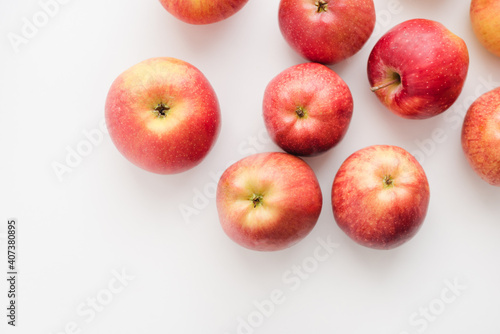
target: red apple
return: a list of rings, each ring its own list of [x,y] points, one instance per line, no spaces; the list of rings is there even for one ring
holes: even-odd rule
[[[220,115],[218,99],[208,80],[197,68],[187,62],[173,58],[152,58],[135,65],[119,75],[110,87],[105,106],[105,117],[110,136],[117,149],[129,160],[136,165],[148,171],[161,174],[172,174],[182,172],[198,165],[211,149],[218,135],[220,126]]]
[[[351,239],[364,246],[377,249],[390,249],[401,245],[413,237],[422,225],[427,211],[430,195],[428,182],[424,170],[413,156],[405,150],[397,146],[381,145],[376,145],[364,148],[354,153],[345,160],[337,172],[333,183],[331,196],[334,217],[338,225]]]
[[[472,0],[470,7],[470,18],[472,27],[475,34],[482,45],[493,54],[500,57],[500,1],[496,0]]]
[[[208,24],[221,21],[231,16],[241,9],[246,4],[248,0],[160,0],[160,2],[167,11],[177,18],[187,23],[199,25],[202,24]]]
[[[279,7],[279,26],[283,36],[291,47],[305,58],[315,62],[330,64],[337,63],[353,55],[359,51],[371,35],[375,25],[376,15],[373,0],[281,0]]]
[[[474,171],[483,179],[490,184],[496,186],[500,186],[500,86],[480,96],[469,108],[464,119],[462,130],[461,139],[463,149],[468,160]]]
[[[234,241],[242,246],[253,250],[264,251],[274,251],[288,248],[303,239],[314,227],[319,217],[322,206],[322,193],[317,179],[312,169],[302,159],[286,153],[276,152],[253,154],[240,160],[226,169],[219,180],[216,198],[217,208],[221,225],[226,234]]]
[[[371,89],[385,106],[396,114],[405,118],[416,119],[423,119],[435,116],[443,112],[453,104],[461,93],[468,72],[469,60],[467,46],[461,38],[451,32],[439,22],[425,19],[412,19],[399,24],[394,27],[381,37],[372,50],[368,62],[368,77]]]
[[[295,155],[307,156],[316,155],[326,151],[335,146],[344,136],[348,129],[353,110],[353,100],[348,86],[334,71],[323,65],[316,63],[306,63],[293,66],[285,70],[272,79],[266,88],[264,95],[263,108],[263,115],[266,127],[273,141],[285,151]]]

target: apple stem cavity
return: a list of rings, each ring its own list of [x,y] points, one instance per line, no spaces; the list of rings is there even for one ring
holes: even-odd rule
[[[372,87],[369,89],[373,92],[390,86],[396,84],[400,84],[401,82],[401,78],[399,74],[395,72],[393,74],[393,80],[390,81],[378,86]]]
[[[301,118],[305,117],[306,116],[306,112],[305,111],[302,107],[298,106],[295,111],[298,117]]]
[[[394,186],[394,182],[393,178],[389,175],[385,175],[383,179],[383,182],[384,188],[390,188]]]
[[[164,105],[163,103],[159,103],[155,109],[154,110],[154,114],[159,118],[164,118],[167,116],[167,112],[171,109],[169,107]]]
[[[326,12],[327,10],[327,2],[323,0],[320,0],[315,2],[315,6],[317,7],[317,13]]]
[[[253,206],[255,209],[258,205],[262,205],[263,196],[261,195],[253,194],[251,198],[250,197],[251,202],[252,200]]]

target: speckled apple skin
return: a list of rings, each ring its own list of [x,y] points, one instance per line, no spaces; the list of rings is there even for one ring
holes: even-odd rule
[[[466,157],[474,171],[485,181],[494,186],[500,187],[500,86],[482,95],[470,106],[464,119],[461,137],[462,146]]]
[[[117,149],[132,163],[148,171],[160,174],[173,174],[183,172],[199,164],[212,148],[218,135],[220,126],[220,113],[218,100],[214,90],[207,79],[196,67],[182,60],[164,57],[162,58],[152,58],[135,65],[118,76],[112,84],[108,93],[105,106],[105,119],[110,136]],[[154,112],[159,103],[166,104],[170,108],[165,118],[159,118]]]
[[[246,248],[258,251],[276,251],[290,247],[304,238],[314,227],[319,217],[322,206],[322,195],[320,186],[313,170],[302,159],[286,153],[276,152],[267,152],[251,155],[240,160],[225,170],[218,183],[216,199],[218,213],[221,225],[225,233],[238,244]],[[262,201],[257,205],[251,200],[255,194],[262,196]]]
[[[424,19],[412,19],[396,25],[380,38],[373,48],[369,57],[367,70],[369,82],[372,87],[379,86],[393,80],[393,73],[397,72],[401,78],[401,84],[396,84],[380,89],[375,92],[378,98],[389,110],[402,117],[412,119],[426,119],[440,114],[446,110],[456,101],[462,90],[468,72],[469,62],[469,56],[467,47],[464,41],[440,23],[435,21]]]
[[[470,20],[474,32],[481,44],[489,51],[500,58],[500,1],[496,0],[472,0],[470,8]]]
[[[308,60],[325,64],[335,64],[356,54],[363,46],[372,34],[375,25],[376,17],[373,0],[324,0],[327,4],[327,11],[319,13],[315,4],[318,0],[281,0],[278,15],[280,29],[284,38],[293,49]]]
[[[272,140],[285,151],[294,155],[307,156],[317,155],[331,149],[342,140],[348,129],[353,111],[353,99],[348,86],[334,71],[327,67],[318,63],[305,63],[290,67],[273,78],[267,86],[264,94],[263,105],[263,115],[266,127]],[[300,118],[297,113],[297,107],[306,114]]]
[[[167,11],[177,18],[187,23],[198,25],[215,23],[223,20],[231,16],[240,10],[249,0],[160,0],[160,2]]]
[[[360,150],[354,153],[346,159],[339,169],[334,179],[331,197],[334,217],[339,227],[352,239],[361,245],[376,249],[391,249],[399,246],[411,239],[420,228],[426,216],[430,197],[429,184],[424,170],[412,155],[400,147],[387,145],[373,145]],[[389,175],[393,180],[393,186],[385,187],[384,178]]]

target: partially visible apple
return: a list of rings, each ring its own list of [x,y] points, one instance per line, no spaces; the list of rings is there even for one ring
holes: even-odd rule
[[[151,58],[133,66],[118,76],[109,89],[105,107],[105,119],[111,139],[117,148],[129,161],[148,171],[161,174],[172,174],[185,171],[199,164],[208,153],[214,144],[218,135],[220,126],[220,113],[218,99],[210,83],[202,73],[192,65],[179,59],[166,58]]]
[[[470,7],[470,18],[472,27],[475,34],[482,45],[493,54],[500,57],[500,1],[496,0],[472,0]]]
[[[160,0],[160,2],[167,11],[177,18],[187,23],[198,25],[205,24],[209,24],[221,21],[231,16],[241,9],[249,0]]]
[[[371,89],[385,106],[396,114],[405,118],[416,119],[423,119],[435,116],[443,112],[453,104],[461,93],[467,75],[469,64],[469,58],[467,46],[461,38],[451,32],[439,22],[425,19],[412,19],[399,24],[394,27],[381,37],[372,50],[368,60],[367,72]]]
[[[307,156],[316,155],[326,151],[335,146],[344,136],[348,129],[353,111],[353,99],[348,86],[334,71],[327,67],[318,63],[305,63],[290,67],[274,77],[265,89],[263,104],[263,115],[266,127],[273,141],[285,151],[295,155]]]
[[[464,152],[470,164],[475,172],[485,181],[494,186],[500,186],[500,86],[480,96],[469,108],[464,119],[461,137],[461,141]]]
[[[334,217],[339,227],[354,241],[364,246],[377,249],[389,249],[397,247],[408,241],[417,233],[425,218],[427,211],[430,197],[429,184],[424,170],[413,156],[401,147],[386,145],[373,145],[360,150],[354,153],[345,160],[339,169],[334,179],[331,197]]]
[[[376,16],[373,0],[281,0],[279,7],[279,27],[285,39],[294,50],[308,60],[325,64],[334,64],[352,56],[360,50],[371,35],[375,26]]]
[[[322,193],[317,179],[312,169],[302,159],[286,153],[276,152],[267,152],[254,154],[244,158],[229,167],[222,175],[218,184],[216,199],[218,213],[221,225],[226,234],[234,241],[240,245],[249,249],[261,251],[274,251],[288,248],[303,239],[314,227],[319,217],[322,206]]]

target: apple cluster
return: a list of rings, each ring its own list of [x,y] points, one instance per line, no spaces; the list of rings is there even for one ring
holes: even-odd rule
[[[221,176],[217,186],[216,205],[222,230],[234,241],[245,248],[261,251],[276,251],[292,246],[307,236],[314,227],[322,211],[323,195],[315,173],[302,157],[322,154],[334,148],[345,136],[353,114],[354,102],[348,85],[328,66],[343,61],[357,53],[364,45],[374,30],[376,18],[373,0],[280,0],[278,17],[279,28],[287,44],[307,61],[282,71],[269,82],[263,95],[262,114],[270,138],[285,152],[268,152],[249,155],[227,168]],[[112,82],[105,104],[105,119],[112,141],[125,158],[139,167],[157,174],[181,173],[198,165],[215,145],[220,129],[220,108],[216,93],[207,78],[194,66],[180,59],[164,57],[148,59],[127,69]],[[354,152],[342,163],[334,178],[331,190],[331,204],[336,223],[351,239],[363,246],[379,249],[390,249],[402,245],[415,235],[425,219],[430,199],[429,185],[424,169],[413,156],[401,147],[390,145],[373,145]],[[468,73],[469,55],[466,43],[439,22],[418,18],[403,22],[393,27],[376,42],[367,60],[367,72],[370,89],[388,110],[411,121],[433,117],[446,111],[459,97]],[[478,98],[470,107],[463,123],[462,144],[465,155],[477,174],[492,185],[500,186],[500,86]],[[165,9],[177,18],[190,24],[210,24],[223,20],[239,11],[249,0],[159,0]],[[493,0],[472,0],[470,10],[472,26],[482,44],[494,54],[500,56],[500,2]]]

